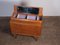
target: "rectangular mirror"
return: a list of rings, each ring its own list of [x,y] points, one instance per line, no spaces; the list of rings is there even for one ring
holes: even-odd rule
[[[25,7],[18,6],[17,9],[18,12],[25,13],[36,14],[36,16],[39,12],[39,8],[35,8]]]

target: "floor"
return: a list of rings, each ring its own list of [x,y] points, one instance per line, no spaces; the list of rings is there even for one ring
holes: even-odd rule
[[[35,41],[32,37],[24,36],[17,36],[17,38],[16,39],[10,35],[10,31],[9,24],[10,17],[0,17],[0,45],[60,45],[60,17],[58,16],[53,17],[55,16],[50,16],[48,17],[43,17],[43,27],[42,32],[40,38],[39,37],[37,41]]]

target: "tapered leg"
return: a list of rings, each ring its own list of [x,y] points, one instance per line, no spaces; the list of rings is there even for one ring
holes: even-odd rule
[[[11,33],[11,35],[15,38],[17,38],[17,35],[15,33]]]
[[[35,40],[36,41],[37,41],[39,37],[33,36],[32,36]]]

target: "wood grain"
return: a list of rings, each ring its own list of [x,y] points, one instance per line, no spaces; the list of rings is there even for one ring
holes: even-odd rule
[[[13,18],[14,14],[17,14],[17,10],[16,7],[18,6],[14,5],[14,11],[10,19],[10,26],[12,34],[16,35],[15,34],[21,35],[34,36],[36,38],[40,36],[41,34],[42,24],[42,20],[34,20],[22,19],[18,19],[14,17]],[[42,8],[38,8],[40,9],[39,12],[38,16],[43,16],[42,12]],[[33,15],[32,13],[31,15]]]

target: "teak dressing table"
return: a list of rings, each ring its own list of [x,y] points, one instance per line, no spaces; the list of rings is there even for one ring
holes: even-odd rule
[[[39,7],[26,7],[15,5],[14,6],[14,11],[10,19],[10,26],[11,32],[14,36],[18,35],[22,35],[31,36],[35,38],[36,40],[39,36],[40,38],[42,26],[42,19],[43,13],[42,12],[43,8]]]

